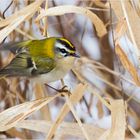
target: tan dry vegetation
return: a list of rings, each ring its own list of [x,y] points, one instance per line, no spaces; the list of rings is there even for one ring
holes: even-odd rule
[[[139,34],[140,28],[139,24],[140,16],[140,2],[133,0],[129,1],[119,0],[104,0],[76,1],[75,5],[57,5],[57,1],[39,0],[33,1],[25,0],[21,6],[20,0],[14,0],[5,11],[0,11],[0,39],[1,45],[4,43],[5,37],[7,42],[22,40],[33,39],[37,38],[36,32],[42,36],[50,36],[49,28],[54,28],[54,31],[74,42],[75,46],[79,46],[77,49],[81,55],[80,59],[76,61],[75,66],[72,70],[73,80],[74,85],[71,90],[71,94],[63,93],[63,98],[60,93],[54,95],[54,91],[50,90],[39,83],[33,84],[28,79],[16,78],[1,78],[0,80],[0,139],[14,138],[27,139],[33,139],[38,138],[43,135],[43,139],[49,140],[54,139],[58,140],[67,139],[73,137],[78,139],[95,140],[133,140],[140,139],[139,131],[140,127],[140,112],[138,111],[140,106],[140,97],[139,99],[132,93],[128,94],[126,89],[130,87],[133,89],[139,88],[140,83],[138,69],[139,62],[135,63],[128,54],[120,41],[122,37],[127,37],[133,45],[133,53],[135,58],[139,61],[140,54],[139,49],[140,45]],[[97,38],[100,45],[101,58],[97,61],[92,58],[86,51],[82,43],[83,36],[74,25],[77,15],[80,15],[88,19],[96,31],[92,34]],[[94,122],[93,105],[95,102],[95,97],[97,102],[96,107],[99,119],[111,114],[111,127],[104,129],[98,125],[91,122],[86,124],[85,120],[88,118],[80,118],[76,106],[85,102],[88,116]],[[13,57],[13,55],[9,53],[0,53],[0,66],[2,67],[8,63]],[[5,16],[5,14],[11,6],[11,11],[10,16]],[[58,109],[57,114],[54,114],[50,111],[54,108]],[[66,115],[72,118],[68,123],[66,120]],[[108,39],[112,40],[113,44],[112,50]],[[89,71],[92,78],[92,80],[86,75]],[[124,87],[123,82],[128,83],[129,87]],[[86,31],[83,26],[82,33],[83,35]],[[127,75],[123,75],[123,71],[127,71]],[[119,70],[117,72],[114,66],[116,66]],[[90,98],[85,98],[87,93]],[[64,85],[63,80],[60,84]],[[36,30],[32,28],[36,26]],[[108,36],[110,32],[112,36]],[[81,36],[81,40],[77,39]],[[96,80],[100,83],[99,85]]]

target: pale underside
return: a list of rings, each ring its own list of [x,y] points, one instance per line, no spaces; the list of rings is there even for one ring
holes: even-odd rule
[[[31,79],[34,80],[35,82],[44,83],[48,83],[56,81],[61,79],[70,71],[73,66],[74,60],[76,58],[72,57],[66,57],[64,58],[59,60],[58,58],[57,63],[57,64],[55,68],[49,72],[45,74],[42,74]]]

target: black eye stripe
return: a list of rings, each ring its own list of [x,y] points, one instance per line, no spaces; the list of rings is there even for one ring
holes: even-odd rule
[[[61,48],[58,49],[63,53],[67,53],[67,51],[65,49]]]
[[[69,53],[63,48],[56,48],[57,51],[63,53]]]

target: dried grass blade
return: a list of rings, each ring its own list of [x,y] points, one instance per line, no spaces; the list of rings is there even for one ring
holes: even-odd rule
[[[119,0],[115,1],[117,0],[111,0],[109,1],[111,4],[111,6],[114,11],[116,16],[117,16],[118,20],[123,17],[124,17],[123,11],[121,6],[121,2]]]
[[[124,140],[125,138],[125,134],[126,122],[125,109],[125,105],[123,100],[114,100],[112,101],[111,102],[111,108],[112,124],[111,128],[108,138],[107,136],[107,140]]]
[[[136,11],[139,17],[140,17],[140,1],[138,0],[131,0],[130,2],[132,6]]]
[[[87,89],[89,92],[90,93],[91,93],[96,96],[97,96],[97,99],[98,97],[100,101],[110,110],[111,110],[110,104],[107,104],[109,103],[105,100],[104,99],[99,93],[96,93],[96,92],[92,87],[91,83],[87,81],[85,81],[85,79],[79,74],[77,70],[73,69],[72,69],[75,74],[79,80],[83,83],[86,83],[88,85]]]
[[[125,19],[123,17],[123,19],[119,21],[116,27],[115,32],[115,43],[117,43],[120,38],[126,33],[127,29],[127,24]]]
[[[27,13],[26,15],[25,15],[18,17],[13,21],[6,27],[0,31],[0,44],[4,39],[4,38],[10,34],[21,22],[23,22],[28,15]]]
[[[15,127],[22,128],[35,131],[38,132],[47,133],[49,130],[53,122],[41,120],[23,120],[19,122],[15,125],[17,126]],[[68,135],[75,136],[81,138],[85,137],[84,136],[81,130],[81,129],[77,123],[68,122],[64,122],[62,123],[61,123],[59,127],[58,132],[57,134],[60,135]],[[87,132],[90,137],[90,138],[95,139],[97,139],[100,135],[104,133],[105,130],[96,126],[89,124],[83,124],[84,128],[89,131]]]
[[[93,86],[88,86],[88,91],[97,97],[109,110],[111,110],[111,106],[110,105],[100,94],[101,93],[97,93],[92,87]]]
[[[129,124],[128,127],[131,132],[135,137],[137,140],[140,140],[140,136]]]
[[[99,140],[107,140],[107,138],[110,132],[110,129],[107,130],[102,134],[101,135],[98,139]]]
[[[81,7],[74,6],[68,5],[64,6],[58,6],[51,8],[47,9],[47,11],[43,11],[42,14],[39,15],[36,20],[37,21],[46,16],[56,16],[65,14],[69,13],[73,13],[82,14],[89,18],[95,26],[95,28],[99,37],[100,37],[104,36],[107,32],[107,31],[104,24],[103,23],[98,17],[98,16],[89,10],[85,8]]]
[[[98,75],[100,74],[96,75],[96,78],[104,83],[110,87],[115,89],[116,90],[121,91],[121,88],[120,88],[106,79],[104,79],[106,78],[102,76],[104,75]]]
[[[4,23],[2,22],[6,22],[8,25],[8,26],[1,30],[0,33],[0,43],[2,42],[4,38],[10,34],[15,28],[16,30],[16,27],[28,18],[32,16],[38,9],[40,5],[43,1],[43,0],[39,1],[37,1],[30,5],[24,8],[18,12],[8,18],[8,23],[6,18],[6,20],[2,20],[0,24],[0,27],[3,27]]]
[[[41,4],[42,4],[43,0],[38,0],[29,5],[23,8],[12,15],[8,17],[5,19],[1,19],[0,22],[0,28],[8,25],[12,22],[14,21],[12,20],[14,20],[18,17],[25,15],[28,13],[30,15],[37,11]]]
[[[61,95],[59,94],[58,94],[53,97],[49,97],[43,98],[33,101],[22,103],[24,104],[17,105],[6,110],[0,113],[0,131],[4,131],[9,129],[15,126],[17,123],[18,122],[24,119],[29,116],[34,112],[40,109],[48,103],[50,102],[57,97]]]
[[[115,51],[119,58],[122,64],[127,71],[128,69],[128,71],[131,75],[134,81],[137,85],[138,86],[140,86],[140,82],[138,74],[136,69],[132,63],[130,61],[125,53],[122,49],[119,44],[116,44],[115,49]]]

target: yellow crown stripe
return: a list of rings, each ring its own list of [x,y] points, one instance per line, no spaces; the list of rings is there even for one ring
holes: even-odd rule
[[[72,47],[70,48],[74,48],[74,47],[67,39],[61,38],[60,40],[67,42],[69,45],[70,46]]]

